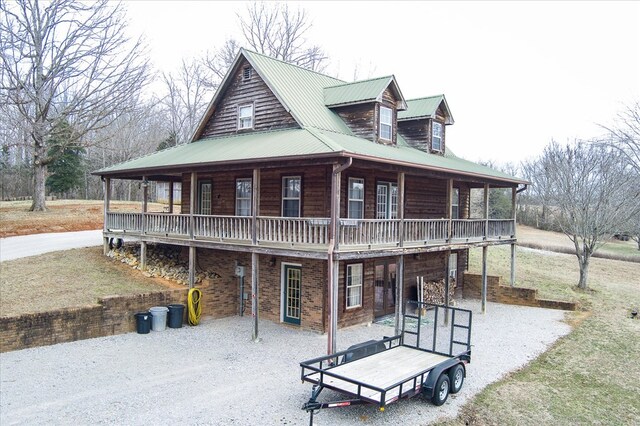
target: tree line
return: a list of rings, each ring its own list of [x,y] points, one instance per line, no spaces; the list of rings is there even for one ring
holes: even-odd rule
[[[91,171],[147,154],[154,151],[189,142],[197,123],[241,46],[309,69],[322,70],[328,60],[322,49],[308,40],[306,34],[312,25],[304,9],[292,8],[285,3],[253,3],[236,16],[243,39],[228,38],[219,48],[204,52],[202,56],[183,60],[177,70],[158,74],[150,65],[147,49],[142,39],[132,39],[127,35],[126,12],[123,5],[101,0],[95,2],[20,0],[15,2],[0,0],[0,175],[0,200],[31,195],[33,201],[31,210],[46,210],[46,193],[72,198],[101,198],[102,188],[99,179],[90,175]],[[113,197],[130,200],[138,197],[139,188],[131,182],[114,182]],[[162,93],[148,95],[149,83],[155,79],[162,81]]]

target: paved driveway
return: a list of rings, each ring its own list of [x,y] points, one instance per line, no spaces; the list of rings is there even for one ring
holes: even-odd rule
[[[324,354],[326,336],[265,321],[260,322],[262,342],[251,342],[251,317],[232,317],[219,320],[205,320],[202,325],[140,335],[132,333],[0,354],[0,422],[3,426],[29,424],[140,424],[287,425],[308,424],[308,415],[300,408],[309,396],[311,384],[301,384],[298,362]],[[441,407],[435,407],[420,397],[391,404],[384,413],[371,406],[348,407],[320,412],[315,418],[316,425],[422,425],[436,422],[439,418],[455,416],[462,404],[488,384],[525,364],[545,350],[552,342],[569,331],[560,311],[488,303],[488,315],[478,314],[479,302],[465,302],[465,306],[474,309],[472,361],[463,390]],[[338,331],[338,348],[343,349],[351,344],[392,334],[393,328],[376,324]],[[322,397],[332,397],[331,391],[324,391]]]
[[[49,252],[77,248],[96,246],[102,245],[102,230],[85,231],[56,233],[35,234],[23,236],[0,238],[0,261],[12,260],[14,259],[37,255]]]

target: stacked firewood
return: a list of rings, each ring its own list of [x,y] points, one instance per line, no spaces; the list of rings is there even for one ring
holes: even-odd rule
[[[435,304],[439,304],[441,305],[445,303],[445,279],[440,279],[442,280],[425,282],[423,291],[422,300],[427,303]],[[449,298],[450,304],[453,304],[456,283],[455,279],[451,278],[449,285]],[[418,297],[420,301],[420,296],[418,293]]]

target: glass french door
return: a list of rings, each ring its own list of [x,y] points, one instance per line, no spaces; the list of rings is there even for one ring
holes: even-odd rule
[[[284,308],[283,321],[292,324],[300,325],[301,315],[301,268],[298,266],[284,265],[284,283],[283,290]]]
[[[387,261],[375,263],[374,302],[374,317],[379,317],[391,314],[395,312],[396,298],[396,262]]]

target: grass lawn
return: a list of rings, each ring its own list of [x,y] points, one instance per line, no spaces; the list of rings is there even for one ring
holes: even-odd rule
[[[640,307],[640,264],[604,259],[593,259],[590,270],[589,284],[591,289],[585,293],[572,287],[578,282],[577,261],[575,256],[519,249],[517,257],[517,284],[540,289],[542,295],[555,298],[579,300],[583,306],[591,308],[589,312],[581,311],[567,314],[567,321],[574,325],[574,330],[554,344],[551,349],[521,370],[488,387],[463,408],[463,413],[449,425],[478,425],[607,424],[638,425],[640,417],[640,320],[630,320],[630,309]],[[509,277],[509,251],[507,247],[490,247],[489,252],[489,273]],[[470,271],[480,272],[481,250],[474,249],[470,261]]]
[[[4,262],[0,263],[0,316],[9,316],[24,313],[42,312],[54,309],[95,304],[98,298],[102,296],[132,294],[161,290],[177,286],[164,280],[144,277],[140,272],[104,256],[100,247],[49,253],[38,256]]]

